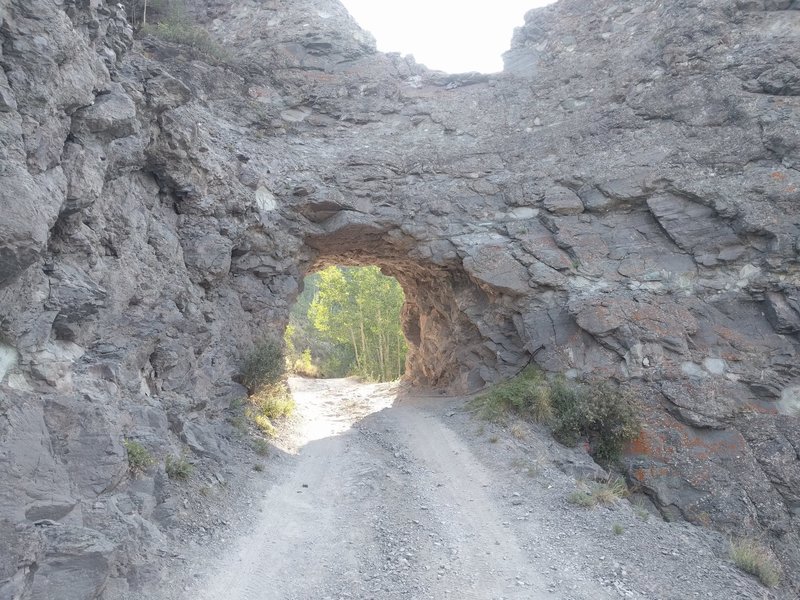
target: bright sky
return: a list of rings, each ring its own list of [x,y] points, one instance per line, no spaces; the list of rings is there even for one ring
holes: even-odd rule
[[[490,73],[502,70],[501,54],[509,49],[514,27],[524,25],[524,15],[529,9],[550,4],[555,0],[395,0],[341,0],[361,27],[371,32],[376,38],[379,50],[414,55],[416,61],[430,68],[453,73],[472,71]]]

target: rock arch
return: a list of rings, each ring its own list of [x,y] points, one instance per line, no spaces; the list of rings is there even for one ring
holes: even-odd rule
[[[508,331],[504,337],[494,333],[497,324],[489,324],[492,316],[498,314],[493,304],[502,302],[503,292],[472,278],[450,243],[440,244],[442,250],[435,256],[430,252],[431,246],[420,243],[397,228],[389,228],[371,223],[359,213],[338,212],[322,223],[322,232],[311,234],[304,240],[313,255],[309,271],[332,264],[348,266],[377,264],[385,274],[395,277],[403,288],[406,298],[402,313],[403,329],[409,345],[405,379],[412,384],[448,389],[455,392],[475,391],[502,374],[507,375],[519,370],[529,360],[516,331]]]

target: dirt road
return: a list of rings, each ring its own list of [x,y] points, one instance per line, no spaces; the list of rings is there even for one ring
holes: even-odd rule
[[[766,598],[765,590],[724,560],[724,539],[691,526],[669,523],[637,513],[626,500],[611,508],[581,509],[565,501],[576,479],[563,471],[591,469],[576,450],[574,457],[534,429],[497,429],[479,423],[464,411],[464,400],[399,397],[390,385],[361,385],[351,380],[292,380],[300,418],[294,441],[296,454],[265,480],[261,500],[248,524],[205,565],[195,565],[194,584],[182,588],[182,598],[208,600],[424,599],[495,600],[650,598]]]

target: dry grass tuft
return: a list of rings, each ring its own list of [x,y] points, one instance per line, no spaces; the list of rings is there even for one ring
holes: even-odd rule
[[[580,483],[581,489],[575,491],[568,497],[568,501],[573,504],[584,507],[593,507],[599,505],[611,505],[628,495],[629,491],[623,479],[618,477],[610,477],[607,481],[599,483],[595,482],[590,484],[584,483]]]
[[[740,569],[755,576],[767,587],[775,587],[780,583],[781,575],[780,565],[768,548],[752,539],[742,539],[731,542],[730,557]]]

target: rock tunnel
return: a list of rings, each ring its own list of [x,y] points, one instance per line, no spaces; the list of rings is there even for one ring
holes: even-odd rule
[[[338,211],[324,221],[324,232],[307,237],[304,241],[313,257],[305,268],[309,272],[329,265],[352,266],[377,265],[385,275],[393,276],[403,288],[405,300],[401,316],[403,331],[409,346],[404,379],[412,385],[449,390],[454,393],[472,392],[501,377],[514,374],[527,364],[529,357],[511,321],[499,328],[496,321],[499,317],[492,305],[502,302],[503,292],[474,279],[466,272],[460,259],[454,251],[435,257],[421,250],[417,242],[398,228],[387,228],[370,222],[361,215]]]
[[[225,464],[230,427],[224,415],[244,391],[235,381],[243,357],[263,332],[280,332],[304,274],[326,264],[377,264],[407,292],[404,325],[410,348],[408,378],[415,384],[469,391],[514,374],[529,363],[579,379],[611,379],[633,387],[643,402],[644,433],[625,458],[624,469],[665,512],[740,535],[759,531],[772,540],[798,587],[800,568],[800,303],[798,193],[800,189],[799,12],[796,0],[559,1],[516,30],[503,74],[434,73],[407,57],[381,53],[336,1],[192,2],[197,22],[233,48],[234,62],[211,61],[169,41],[135,36],[117,3],[14,0],[4,8],[0,109],[1,150],[0,193],[0,437],[0,496],[0,538],[33,540],[21,556],[0,554],[0,594],[37,573],[59,572],[65,555],[86,559],[70,539],[90,539],[99,552],[85,580],[97,591],[145,552],[146,543],[129,532],[166,526],[181,507],[153,478],[128,486],[123,439],[136,439],[162,454],[191,451],[198,461]],[[54,536],[32,523],[57,518],[74,538]],[[106,560],[106,547],[118,552],[116,564]]]

